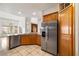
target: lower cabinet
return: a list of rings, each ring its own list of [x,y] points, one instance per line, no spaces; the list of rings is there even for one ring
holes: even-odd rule
[[[36,44],[40,46],[41,46],[41,36],[39,35],[37,35]]]
[[[36,34],[29,34],[27,35],[19,35],[9,36],[9,49],[11,49],[21,45],[41,45],[41,36]]]
[[[14,36],[9,36],[9,47],[10,49],[16,47],[20,45],[20,36],[18,35]]]
[[[27,45],[31,44],[30,36],[28,35],[21,35],[21,45],[24,45],[29,44]]]
[[[31,34],[29,35],[21,35],[21,45],[41,45],[41,39],[40,35],[35,34]]]

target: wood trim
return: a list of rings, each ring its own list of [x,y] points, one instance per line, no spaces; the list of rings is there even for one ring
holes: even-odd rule
[[[73,3],[70,3],[70,5],[61,10],[58,11],[61,12],[68,8],[68,7],[73,6]]]
[[[73,54],[75,57],[75,8],[73,4],[71,4],[73,7]]]
[[[42,16],[48,16],[49,15],[58,13],[58,11],[48,14]]]

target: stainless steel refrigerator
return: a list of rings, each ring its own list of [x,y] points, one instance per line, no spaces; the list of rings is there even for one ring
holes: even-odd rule
[[[54,55],[57,55],[57,21],[52,21],[54,22],[44,23],[46,22],[42,23],[41,33],[42,35],[41,44],[41,49],[50,53]]]

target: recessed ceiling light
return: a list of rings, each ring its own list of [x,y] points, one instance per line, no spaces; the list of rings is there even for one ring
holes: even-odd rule
[[[21,14],[23,12],[19,11],[18,14]]]
[[[33,12],[32,15],[35,16],[36,14],[36,12]]]

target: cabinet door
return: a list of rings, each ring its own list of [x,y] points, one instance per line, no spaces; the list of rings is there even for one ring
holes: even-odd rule
[[[31,34],[33,35],[21,35],[21,45],[31,44],[36,45],[34,44],[38,45],[41,45],[41,37],[36,34]]]
[[[50,22],[54,20],[58,20],[58,12],[56,12],[46,15],[43,16],[43,22]]]
[[[30,35],[22,35],[21,38],[21,44],[23,45],[27,44],[31,44],[31,42],[29,36]]]
[[[59,45],[59,55],[68,56],[73,55],[73,6],[71,6],[67,8],[66,9],[59,13],[59,19],[60,29],[60,33],[59,36],[60,34]]]
[[[56,14],[52,14],[51,17],[52,20],[58,20],[58,13],[54,13]]]
[[[30,35],[30,43],[34,45],[41,45],[41,39],[40,35],[35,34],[31,34],[33,35]]]
[[[42,36],[38,35],[37,36],[36,44],[40,46],[41,46],[41,37]]]
[[[43,22],[48,22],[49,21],[49,17],[51,16],[45,15],[47,16],[43,16]]]
[[[30,36],[30,40],[31,44],[35,45],[36,44],[37,36],[38,35],[32,34]]]
[[[30,42],[28,43],[33,44],[34,44],[35,39],[34,39],[33,35],[28,35],[28,38]]]

